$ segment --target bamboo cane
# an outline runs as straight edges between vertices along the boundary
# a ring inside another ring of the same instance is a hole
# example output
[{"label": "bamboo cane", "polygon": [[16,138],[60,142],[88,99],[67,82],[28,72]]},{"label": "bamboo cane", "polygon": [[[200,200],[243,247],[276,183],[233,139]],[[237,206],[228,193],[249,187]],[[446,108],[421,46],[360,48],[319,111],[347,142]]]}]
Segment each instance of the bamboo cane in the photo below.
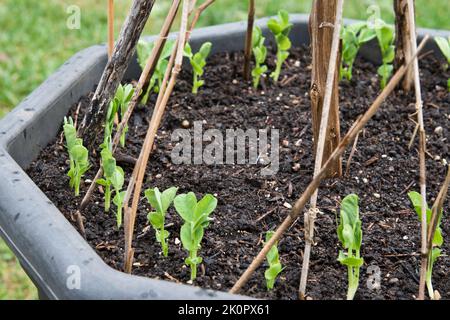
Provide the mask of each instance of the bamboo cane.
[{"label": "bamboo cane", "polygon": [[[416,54],[417,50],[417,45],[415,21],[414,4],[412,0],[408,0],[407,4],[408,10],[408,18],[410,25],[410,40],[411,54],[416,56],[414,59],[412,67],[415,91],[416,105],[419,129],[419,136],[420,140],[419,149],[419,179],[421,195],[421,204],[422,212],[425,213],[427,208],[426,191],[427,193],[426,180],[426,166],[425,161],[426,139],[423,115],[423,104],[421,94],[421,87],[420,80],[418,59]],[[421,264],[418,299],[422,300],[424,299],[426,276],[427,264],[427,221],[426,214],[422,214],[421,223]]]},{"label": "bamboo cane", "polygon": [[[125,243],[124,272],[131,273],[134,251],[132,248],[132,240],[136,216],[144,177],[151,150],[152,150],[156,134],[169,99],[174,87],[179,73],[181,69],[185,44],[189,41],[190,35],[199,19],[202,12],[216,0],[208,0],[197,8],[189,29],[187,29],[187,19],[191,11],[188,2],[183,2],[183,10],[182,23],[177,41],[171,56],[169,63],[157,101],[141,152],[130,179],[124,201],[125,223]],[[131,209],[129,206],[129,201],[133,194]],[[169,83],[168,79],[171,73]]]}]

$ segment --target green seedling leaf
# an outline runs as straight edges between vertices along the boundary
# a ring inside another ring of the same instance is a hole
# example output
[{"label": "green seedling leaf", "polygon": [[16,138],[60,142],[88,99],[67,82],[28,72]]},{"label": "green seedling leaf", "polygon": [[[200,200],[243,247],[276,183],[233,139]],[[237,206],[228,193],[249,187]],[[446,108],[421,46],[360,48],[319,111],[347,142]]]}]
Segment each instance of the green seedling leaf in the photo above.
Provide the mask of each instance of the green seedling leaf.
[{"label": "green seedling leaf", "polygon": [[200,248],[200,244],[204,235],[204,230],[209,224],[210,219],[209,216],[215,209],[217,205],[217,199],[213,196],[209,194],[205,195],[198,203],[194,193],[190,192],[190,193],[176,196],[174,200],[174,205],[177,212],[184,221],[184,223],[180,231],[180,236],[183,248],[189,252],[189,257],[185,260],[186,264],[190,266],[191,270],[191,280],[195,280],[197,271],[197,265],[202,262],[201,257],[197,257],[197,253]]},{"label": "green seedling leaf", "polygon": [[380,75],[381,79],[381,88],[384,89],[387,83],[393,72],[393,68],[392,63],[395,57],[394,34],[394,29],[389,25],[383,23],[380,27],[375,30],[381,52],[383,64],[378,70],[378,74]]},{"label": "green seedling leaf", "polygon": [[343,265],[347,266],[348,272],[348,288],[347,299],[349,300],[353,299],[359,285],[359,276],[360,268],[364,262],[360,255],[360,250],[362,242],[362,234],[361,221],[359,217],[359,207],[358,203],[359,199],[357,195],[353,194],[350,194],[343,199],[341,203],[340,214],[340,223],[337,229],[338,238],[342,244],[343,248],[347,249],[347,256],[343,251],[339,251],[338,261]]},{"label": "green seedling leaf", "polygon": [[252,51],[255,58],[255,66],[252,71],[253,85],[256,90],[258,88],[261,77],[266,73],[268,69],[266,65],[264,65],[267,55],[267,49],[264,44],[265,40],[262,34],[262,30],[259,27],[255,26],[253,31],[252,46]]},{"label": "green seedling leaf", "polygon": [[[268,290],[272,290],[274,286],[277,277],[283,269],[279,259],[279,255],[277,246],[276,242],[271,248],[266,256],[266,259],[269,265],[269,267],[265,272],[266,285]],[[274,233],[273,231],[266,232],[265,241],[266,243],[271,239]]]},{"label": "green seedling leaf", "polygon": [[118,228],[122,225],[122,209],[125,192],[121,190],[123,186],[125,177],[123,169],[117,165],[111,151],[108,147],[104,145],[101,154],[103,173],[103,178],[96,181],[96,183],[105,187],[105,201],[104,205],[105,209],[105,213],[109,211],[111,203],[112,192],[112,188],[114,192],[114,196],[112,202],[116,205],[117,209],[116,219]]},{"label": "green seedling leaf", "polygon": [[[172,52],[175,43],[176,42],[172,40],[168,40],[163,48],[159,59],[156,64],[154,72],[149,82],[147,89],[143,94],[141,101],[144,104],[146,104],[150,95],[152,91],[156,93],[160,92],[159,91],[160,85],[162,83],[167,67],[168,63],[168,59]],[[143,70],[154,48],[154,42],[148,42],[140,39],[137,48],[138,62],[142,69]]]},{"label": "green seedling leaf", "polygon": [[178,189],[179,188],[173,187],[166,189],[162,194],[156,186],[155,188],[151,189],[147,189],[145,192],[145,196],[150,204],[156,211],[149,213],[147,217],[150,223],[154,229],[156,234],[156,238],[157,242],[161,243],[163,254],[166,258],[168,255],[168,244],[166,240],[169,236],[169,232],[165,230],[165,220],[166,214],[170,206],[174,199]]},{"label": "green seedling leaf", "polygon": [[289,56],[289,51],[292,45],[289,39],[289,34],[292,28],[292,25],[289,21],[289,15],[287,11],[281,10],[278,14],[278,19],[271,18],[268,22],[268,28],[273,34],[277,44],[277,56],[276,67],[275,71],[270,74],[274,82],[278,82],[283,64]]},{"label": "green seedling leaf", "polygon": [[206,81],[199,79],[204,73],[204,68],[206,65],[206,60],[209,55],[211,51],[212,45],[210,42],[205,42],[201,47],[197,53],[193,54],[191,46],[187,42],[184,52],[184,56],[188,58],[193,69],[193,84],[192,93],[196,94],[198,93],[198,89],[204,85]]},{"label": "green seedling leaf", "polygon": [[353,65],[359,51],[363,44],[375,38],[376,37],[376,33],[374,29],[368,27],[367,23],[363,22],[359,22],[342,28],[341,34],[342,44],[342,56],[340,70],[340,79],[346,79],[350,81],[352,79],[352,75]]},{"label": "green seedling leaf", "polygon": [[83,140],[77,137],[77,133],[72,118],[64,118],[64,122],[63,129],[66,141],[66,145],[69,155],[69,160],[70,166],[69,170],[67,174],[70,177],[69,186],[75,190],[75,195],[78,196],[82,176],[89,170],[89,156],[88,151],[83,145]]}]

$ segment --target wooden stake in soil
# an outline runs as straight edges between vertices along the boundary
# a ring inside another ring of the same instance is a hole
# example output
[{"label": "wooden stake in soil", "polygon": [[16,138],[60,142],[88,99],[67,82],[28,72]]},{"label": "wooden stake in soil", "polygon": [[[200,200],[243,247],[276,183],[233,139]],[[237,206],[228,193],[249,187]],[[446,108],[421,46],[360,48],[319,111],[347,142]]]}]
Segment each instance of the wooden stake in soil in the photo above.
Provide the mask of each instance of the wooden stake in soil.
[{"label": "wooden stake in soil", "polygon": [[[409,23],[409,46],[411,54],[415,56],[411,70],[412,68],[415,91],[416,103],[416,107],[419,129],[419,179],[422,203],[421,204],[422,212],[426,212],[427,205],[426,194],[427,190],[426,183],[426,166],[425,162],[426,144],[426,138],[423,115],[423,104],[421,94],[421,87],[420,80],[418,59],[416,54],[417,50],[417,42],[416,35],[414,5],[413,0],[407,0],[407,12]],[[423,214],[421,221],[421,265],[418,300],[423,300],[424,298],[426,279],[427,261],[427,221],[426,214]]]},{"label": "wooden stake in soil", "polygon": [[[335,160],[341,157],[346,148],[356,137],[359,132],[364,128],[367,123],[374,115],[388,96],[391,94],[404,75],[407,69],[413,61],[409,60],[407,65],[400,68],[391,79],[388,84],[365,113],[356,121],[348,132],[343,138],[340,143],[323,166],[319,173],[315,176],[301,196],[296,202],[289,215],[277,229],[270,240],[266,242],[263,248],[255,258],[247,269],[230,291],[230,293],[238,293],[241,289],[248,281],[257,268],[262,264],[268,252],[275,243],[280,240],[284,233],[296,220],[302,212],[308,200],[316,190],[321,182],[326,176],[328,170],[332,165]],[[426,36],[420,45],[417,52],[421,51],[428,40],[429,36]]]},{"label": "wooden stake in soil", "polygon": [[[394,66],[396,70],[406,63],[406,61],[410,59],[412,55],[411,45],[411,31],[416,31],[414,29],[408,12],[409,0],[394,0],[395,21],[396,47]],[[411,91],[414,80],[413,70],[411,69],[407,71],[401,85],[404,91]],[[414,2],[412,1],[413,10],[414,8]]]},{"label": "wooden stake in soil", "polygon": [[244,59],[245,57],[244,64],[244,69],[243,76],[246,81],[250,80],[251,74],[251,70],[252,48],[252,43],[253,33],[255,14],[255,0],[249,0],[248,15],[248,20],[246,36],[245,50]]},{"label": "wooden stake in soil", "polygon": [[[182,23],[180,28],[180,32],[163,81],[154,111],[140,155],[129,182],[124,202],[125,222],[124,220],[125,230],[125,255],[124,259],[125,263],[124,271],[131,274],[134,251],[131,244],[134,231],[134,226],[144,177],[149,157],[154,144],[154,140],[167,104],[174,87],[182,65],[184,48],[187,41],[201,14],[211,4],[216,0],[209,0],[204,3],[197,9],[190,27],[189,32],[187,32],[187,24],[188,16],[191,11],[188,1],[184,0],[183,7]],[[131,209],[129,206],[129,201],[133,194]],[[170,82],[168,80],[171,71]],[[172,70],[170,69],[175,64]]]},{"label": "wooden stake in soil", "polygon": [[108,0],[108,56],[110,60],[111,58],[114,47],[114,0]]},{"label": "wooden stake in soil", "polygon": [[108,61],[87,112],[80,127],[80,132],[89,148],[92,150],[95,139],[102,127],[101,125],[104,120],[110,102],[116,91],[134,53],[138,41],[154,5],[155,0],[134,0],[129,14],[121,31],[120,36],[113,51],[112,58]]},{"label": "wooden stake in soil", "polygon": [[[321,124],[322,112],[327,81],[327,74],[329,67],[333,34],[336,16],[337,0],[314,0],[309,24],[311,39],[312,61],[312,83],[310,92],[312,113],[312,125],[315,151],[318,148],[319,134]],[[340,141],[339,102],[339,91],[338,86],[339,76],[336,72],[333,84],[329,121],[326,136],[323,161],[326,161],[337,146]],[[334,164],[330,167],[327,177],[342,176],[342,166],[341,159],[337,159]],[[339,65],[339,54],[333,64]]]},{"label": "wooden stake in soil", "polygon": [[[340,38],[341,31],[344,0],[337,0],[334,17],[332,41],[331,45],[325,86],[325,90],[322,108],[318,139],[316,146],[314,177],[319,173],[322,167],[323,160],[328,160],[328,155],[325,151],[327,134],[330,128],[329,124],[333,117],[331,114],[335,114],[337,105],[332,106],[333,92],[337,93],[337,84],[338,74],[337,69]],[[303,261],[299,291],[299,298],[304,299],[305,295],[311,248],[314,240],[314,227],[317,210],[316,205],[317,205],[318,189],[313,194],[311,198],[310,210],[305,213],[304,221],[305,239],[305,249],[303,257]],[[322,68],[322,65],[315,68],[318,69]],[[317,15],[317,12],[312,15]]]},{"label": "wooden stake in soil", "polygon": [[[141,74],[133,96],[113,138],[112,145],[113,152],[115,151],[119,143],[121,135],[129,120],[134,109],[138,102],[139,98],[144,86],[152,76],[167,39],[169,33],[175,19],[179,6],[181,0],[174,0],[159,35],[152,52],[146,63],[145,67]],[[96,181],[101,178],[103,172],[101,167],[92,182],[80,205],[80,211],[84,210],[88,203],[96,186]]]}]

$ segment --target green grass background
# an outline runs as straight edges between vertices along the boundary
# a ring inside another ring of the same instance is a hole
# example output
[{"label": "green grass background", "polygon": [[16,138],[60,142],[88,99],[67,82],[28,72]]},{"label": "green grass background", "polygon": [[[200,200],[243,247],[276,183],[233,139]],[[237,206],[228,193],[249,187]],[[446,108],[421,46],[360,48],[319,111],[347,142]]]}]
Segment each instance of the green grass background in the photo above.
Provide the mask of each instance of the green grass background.
[{"label": "green grass background", "polygon": [[[29,0],[0,0],[0,118],[15,106],[63,63],[76,52],[91,45],[105,42],[107,33],[106,0],[45,0],[41,1]],[[5,244],[0,239],[0,299],[33,299],[38,296],[31,283],[21,270],[16,260]],[[418,26],[430,28],[450,29],[450,1],[416,0]],[[217,0],[216,4],[202,16],[198,26],[242,20],[246,18],[246,0]],[[346,0],[344,17],[367,19],[366,9],[369,5],[376,4],[380,7],[382,18],[389,22],[393,22],[392,0]],[[257,13],[259,17],[273,15],[282,8],[292,12],[309,12],[312,0],[257,0]],[[144,34],[156,34],[172,1],[167,0],[157,0]],[[68,18],[67,7],[76,4],[81,10],[81,28],[77,30],[69,30],[65,24]],[[116,0],[116,35],[119,31],[132,0]]]}]

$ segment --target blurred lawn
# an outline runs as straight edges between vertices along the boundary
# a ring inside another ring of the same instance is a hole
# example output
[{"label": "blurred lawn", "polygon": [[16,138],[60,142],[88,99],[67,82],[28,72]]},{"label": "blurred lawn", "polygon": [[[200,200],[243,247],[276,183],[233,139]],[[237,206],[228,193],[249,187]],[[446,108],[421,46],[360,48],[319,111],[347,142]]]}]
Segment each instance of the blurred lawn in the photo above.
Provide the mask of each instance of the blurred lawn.
[{"label": "blurred lawn", "polygon": [[[106,1],[80,0],[47,0],[43,1],[25,0],[0,0],[0,118],[17,104],[66,60],[76,52],[88,46],[106,41]],[[15,299],[32,298],[36,296],[25,276],[20,272],[12,255],[0,240],[0,299]],[[450,29],[450,20],[448,16],[450,9],[450,1],[416,0],[418,25],[421,27]],[[246,1],[230,0],[217,0],[216,4],[207,11],[199,22],[199,26],[246,19]],[[392,0],[346,0],[345,17],[366,19],[366,8],[371,4],[377,4],[381,9],[382,18],[389,22],[393,22]],[[310,10],[311,0],[258,0],[257,16],[274,15],[281,7],[291,12],[306,12]],[[171,1],[158,0],[145,31],[146,35],[157,33]],[[69,5],[78,5],[81,10],[81,29],[72,31],[66,27],[67,14],[66,10]],[[116,0],[116,34],[119,30],[132,0]]]}]

